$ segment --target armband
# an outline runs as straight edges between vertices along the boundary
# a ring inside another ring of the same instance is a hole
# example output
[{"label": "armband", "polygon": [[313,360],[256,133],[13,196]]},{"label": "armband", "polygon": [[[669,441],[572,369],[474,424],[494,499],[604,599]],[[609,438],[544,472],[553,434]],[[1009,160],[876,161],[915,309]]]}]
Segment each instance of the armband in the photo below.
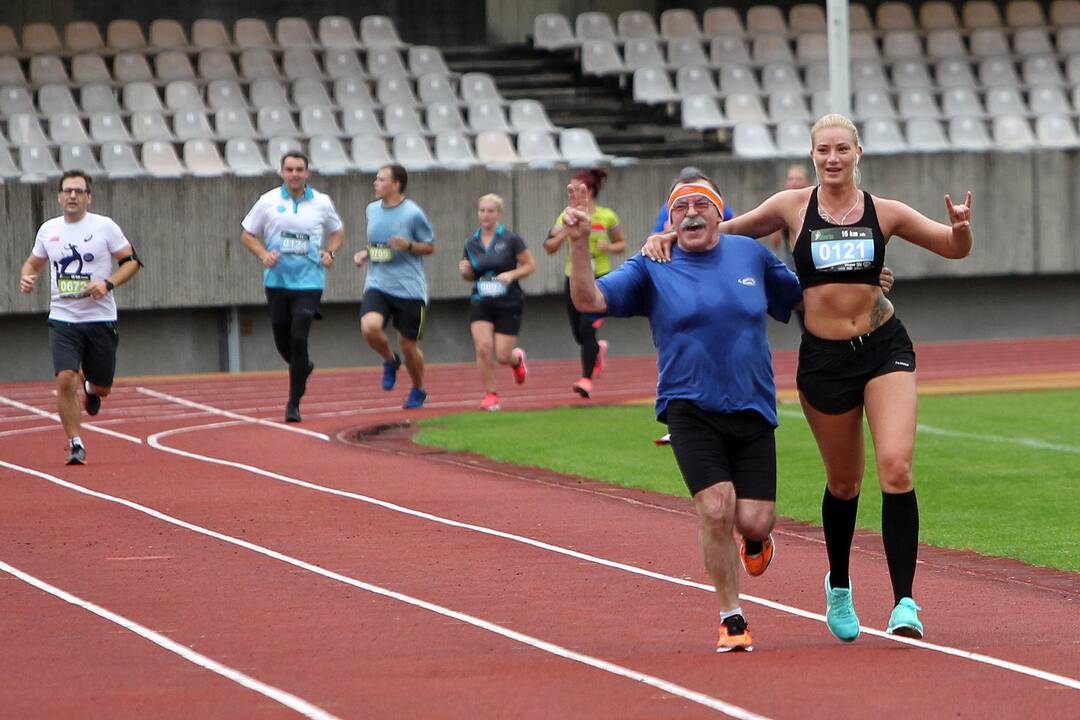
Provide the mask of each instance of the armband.
[{"label": "armband", "polygon": [[138,263],[140,268],[145,267],[144,263],[141,261],[133,247],[131,255],[125,257],[118,260],[118,266],[122,266],[127,262],[133,260]]}]

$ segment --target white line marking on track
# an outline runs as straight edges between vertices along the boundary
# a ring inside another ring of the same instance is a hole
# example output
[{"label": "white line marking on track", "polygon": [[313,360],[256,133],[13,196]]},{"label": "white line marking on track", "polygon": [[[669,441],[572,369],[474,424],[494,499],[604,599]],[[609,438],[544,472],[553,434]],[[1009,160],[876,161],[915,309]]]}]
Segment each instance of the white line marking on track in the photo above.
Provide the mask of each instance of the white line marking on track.
[{"label": "white line marking on track", "polygon": [[[48,412],[6,397],[0,396],[0,402],[17,408],[31,412],[37,415],[51,419],[58,423],[62,422],[57,414]],[[143,442],[140,438],[115,431],[107,428],[99,427],[90,422],[82,422],[80,427],[93,431],[121,439],[136,444],[142,444]]]},{"label": "white line marking on track", "polygon": [[336,720],[335,716],[301,698],[278,688],[269,685],[216,661],[162,635],[136,622],[49,584],[0,560],[0,570],[66,602],[86,610],[135,634],[188,661],[275,701],[309,718],[320,720]]},{"label": "white line marking on track", "polygon": [[328,442],[331,438],[325,434],[286,424],[239,414],[219,409],[172,395],[152,390],[138,385],[135,390],[140,393],[179,404],[213,414],[224,416],[250,423],[258,424],[309,436]]},{"label": "white line marking on track", "polygon": [[[373,497],[320,485],[242,463],[198,454],[164,445],[160,440],[173,435],[222,427],[227,423],[217,423],[209,425],[193,426],[160,432],[148,437],[147,443],[150,447],[187,458],[234,468],[303,488],[371,504],[396,512],[441,524],[520,543],[544,550],[661,581],[715,593],[712,586],[643,569],[638,567],[487,527],[462,522],[416,510]],[[1080,690],[1079,680],[981,654],[919,640],[905,638],[861,625],[861,631],[876,637],[989,665]],[[826,619],[824,615],[756,596],[740,593],[740,599],[786,613],[824,623]]]},{"label": "white line marking on track", "polygon": [[[741,707],[657,677],[596,658],[501,626],[483,619],[338,573],[259,545],[190,523],[127,499],[110,495],[69,482],[53,475],[0,460],[0,466],[36,477],[76,492],[120,505],[181,528],[234,545],[335,581],[444,616],[554,655],[662,690],[667,693],[718,711],[739,720],[768,720],[768,718]],[[193,655],[197,654],[162,637],[160,641],[148,635],[143,636],[175,652],[186,650]],[[124,621],[135,627],[124,626],[137,632],[136,628],[152,634],[148,629],[110,613],[102,616],[115,622]],[[69,601],[97,612],[97,607],[73,597]],[[309,717],[333,717],[312,706],[323,715]],[[0,568],[6,569],[10,567],[0,561]],[[220,671],[204,664],[209,670]],[[211,659],[198,656],[213,664]]]}]

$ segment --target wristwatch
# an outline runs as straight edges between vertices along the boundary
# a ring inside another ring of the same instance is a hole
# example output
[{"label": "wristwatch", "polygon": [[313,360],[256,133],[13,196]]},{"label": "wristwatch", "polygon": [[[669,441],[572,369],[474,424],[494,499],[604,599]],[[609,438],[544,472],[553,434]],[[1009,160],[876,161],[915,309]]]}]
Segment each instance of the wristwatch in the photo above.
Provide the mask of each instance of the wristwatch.
[{"label": "wristwatch", "polygon": [[111,281],[107,279],[104,283],[107,290],[108,291],[110,292],[114,290],[115,286]]},{"label": "wristwatch", "polygon": [[335,252],[333,251],[327,251],[328,254],[333,261],[335,258]]}]

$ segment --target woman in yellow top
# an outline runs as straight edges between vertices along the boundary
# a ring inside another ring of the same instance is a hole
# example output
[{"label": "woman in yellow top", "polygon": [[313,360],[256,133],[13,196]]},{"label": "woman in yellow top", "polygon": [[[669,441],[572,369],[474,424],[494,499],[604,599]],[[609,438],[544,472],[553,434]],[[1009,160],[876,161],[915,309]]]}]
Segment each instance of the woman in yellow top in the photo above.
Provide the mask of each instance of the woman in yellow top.
[{"label": "woman in yellow top", "polygon": [[[599,278],[612,270],[610,255],[623,252],[626,244],[617,215],[613,210],[597,205],[597,197],[608,175],[602,168],[578,171],[572,178],[571,185],[583,185],[588,191],[592,229],[589,240],[594,275]],[[565,273],[564,297],[573,338],[581,348],[582,376],[573,386],[574,391],[585,398],[589,398],[593,392],[592,379],[601,372],[608,347],[607,341],[597,340],[596,333],[602,323],[602,319],[593,320],[577,311],[572,302],[569,289],[570,261],[568,256]],[[549,254],[555,254],[569,236],[563,225],[564,217],[561,213],[544,244],[544,249]]]}]

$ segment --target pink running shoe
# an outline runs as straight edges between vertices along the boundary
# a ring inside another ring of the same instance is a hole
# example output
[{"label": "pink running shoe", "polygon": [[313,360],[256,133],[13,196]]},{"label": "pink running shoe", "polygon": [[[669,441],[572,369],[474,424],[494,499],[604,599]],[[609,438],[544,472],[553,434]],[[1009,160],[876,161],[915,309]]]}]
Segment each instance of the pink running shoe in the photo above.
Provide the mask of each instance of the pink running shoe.
[{"label": "pink running shoe", "polygon": [[579,394],[583,398],[588,399],[593,391],[592,381],[588,378],[581,377],[573,386],[573,390]]},{"label": "pink running shoe", "polygon": [[601,373],[604,367],[609,344],[606,340],[598,340],[599,351],[596,360],[594,364],[593,375],[594,378],[598,377]]},{"label": "pink running shoe", "polygon": [[485,394],[485,395],[480,405],[480,409],[487,411],[498,411],[501,409],[498,395],[492,391]]},{"label": "pink running shoe", "polygon": [[519,359],[518,365],[511,367],[512,372],[515,382],[519,385],[524,383],[528,372],[526,362],[526,352],[521,348],[514,348],[513,355]]}]

